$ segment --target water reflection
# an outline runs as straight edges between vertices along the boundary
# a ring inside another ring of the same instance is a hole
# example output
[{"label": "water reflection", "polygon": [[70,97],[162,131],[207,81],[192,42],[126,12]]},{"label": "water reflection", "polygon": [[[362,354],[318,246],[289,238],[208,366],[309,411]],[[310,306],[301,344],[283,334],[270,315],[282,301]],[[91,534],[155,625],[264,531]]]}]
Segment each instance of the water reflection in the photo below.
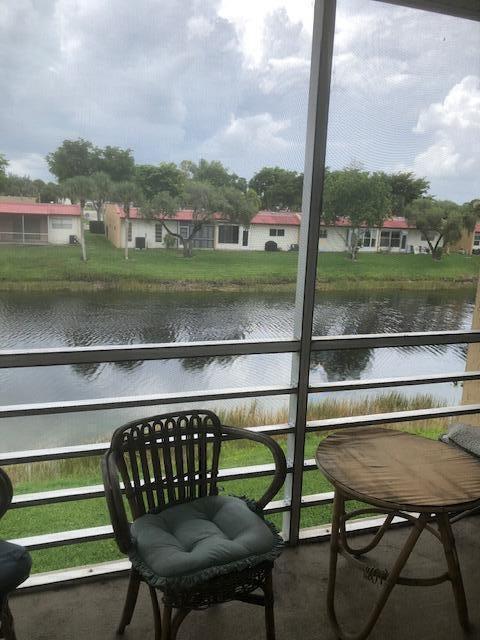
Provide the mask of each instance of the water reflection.
[{"label": "water reflection", "polygon": [[[121,344],[229,339],[234,340],[292,337],[294,294],[276,293],[141,294],[131,293],[106,293],[72,294],[55,292],[51,294],[3,293],[0,297],[0,348]],[[3,404],[75,399],[288,383],[291,359],[289,354],[256,355],[251,356],[111,363],[0,371],[0,400]],[[314,318],[314,334],[319,335],[465,329],[470,328],[474,294],[465,290],[458,292],[318,293]],[[464,370],[466,345],[317,352],[312,356],[312,382],[420,374]],[[3,436],[14,425],[15,449],[37,433],[39,446],[48,435],[49,444],[78,442],[106,433],[132,415],[125,412],[105,412],[101,415],[56,416],[2,422]],[[419,391],[429,392],[448,403],[459,396],[459,388],[432,385]],[[257,402],[266,408],[273,409],[286,402],[285,398],[264,398]],[[3,437],[1,447],[10,447]]]}]

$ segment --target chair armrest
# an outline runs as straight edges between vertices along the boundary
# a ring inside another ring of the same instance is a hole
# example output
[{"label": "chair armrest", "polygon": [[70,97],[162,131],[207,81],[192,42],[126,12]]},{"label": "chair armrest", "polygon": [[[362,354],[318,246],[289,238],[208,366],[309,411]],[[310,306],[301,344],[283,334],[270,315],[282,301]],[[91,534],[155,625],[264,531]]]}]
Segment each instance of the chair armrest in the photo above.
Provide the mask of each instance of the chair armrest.
[{"label": "chair armrest", "polygon": [[127,516],[123,500],[119,479],[119,471],[112,452],[108,451],[104,456],[101,463],[103,480],[105,491],[105,495],[116,542],[119,548],[123,553],[128,554],[131,548],[133,543],[130,532],[130,525]]},{"label": "chair armrest", "polygon": [[13,494],[13,489],[11,481],[7,473],[0,467],[0,519],[10,506]]},{"label": "chair armrest", "polygon": [[262,510],[268,504],[281,488],[285,481],[287,470],[286,460],[283,451],[278,443],[271,437],[261,433],[254,432],[241,428],[222,425],[222,433],[232,436],[235,438],[246,439],[260,443],[266,446],[272,454],[275,465],[275,470],[272,482],[260,499],[256,501],[258,505]]}]

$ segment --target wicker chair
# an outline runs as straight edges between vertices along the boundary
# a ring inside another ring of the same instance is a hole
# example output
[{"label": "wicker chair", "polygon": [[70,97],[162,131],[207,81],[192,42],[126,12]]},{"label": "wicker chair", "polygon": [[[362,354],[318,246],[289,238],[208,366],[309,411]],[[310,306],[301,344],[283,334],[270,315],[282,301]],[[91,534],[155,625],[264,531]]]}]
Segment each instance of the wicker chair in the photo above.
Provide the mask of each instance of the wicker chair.
[{"label": "wicker chair", "polygon": [[[23,547],[1,540],[0,541],[0,636],[8,640],[16,640],[12,615],[8,603],[8,595],[19,585],[26,580],[29,575],[31,567],[31,559],[29,554]],[[12,485],[9,477],[4,470],[0,468],[0,518],[4,515],[10,505],[12,499],[13,491]]]},{"label": "wicker chair", "polygon": [[[170,414],[159,415],[128,423],[114,432],[110,447],[101,462],[106,496],[116,541],[121,551],[130,557],[132,565],[124,610],[117,633],[122,634],[131,621],[137,598],[140,582],[146,582],[149,587],[153,610],[156,640],[175,640],[180,625],[189,612],[232,600],[239,600],[265,607],[266,640],[275,639],[273,604],[272,571],[275,558],[281,553],[282,541],[274,527],[263,519],[262,510],[281,488],[286,476],[286,461],[280,446],[271,438],[262,434],[222,425],[214,413],[204,410],[193,410]],[[260,500],[254,501],[219,494],[217,483],[222,440],[244,438],[266,445],[274,457],[275,470],[272,482]],[[124,490],[133,522],[129,524],[119,479],[124,483]],[[163,613],[161,617],[156,590],[162,591]],[[260,589],[263,594],[253,592]]]}]

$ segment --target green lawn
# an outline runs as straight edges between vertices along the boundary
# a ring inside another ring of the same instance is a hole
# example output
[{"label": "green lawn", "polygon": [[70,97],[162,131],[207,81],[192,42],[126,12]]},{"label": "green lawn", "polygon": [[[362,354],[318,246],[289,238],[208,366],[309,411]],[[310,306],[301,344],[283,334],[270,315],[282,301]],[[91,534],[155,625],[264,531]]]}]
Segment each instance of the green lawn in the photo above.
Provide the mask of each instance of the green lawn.
[{"label": "green lawn", "polygon": [[[186,259],[176,250],[130,251],[130,259],[125,262],[122,249],[116,249],[102,236],[87,234],[88,263],[81,262],[79,246],[29,246],[0,246],[0,286],[8,287],[21,282],[37,287],[59,286],[66,286],[70,283],[103,283],[114,287],[165,286],[173,282],[194,287],[217,286],[258,286],[270,284],[295,284],[298,253],[294,252],[256,252],[197,250],[192,259]],[[318,286],[341,288],[358,287],[358,283],[373,287],[393,283],[423,282],[442,286],[463,282],[473,283],[479,274],[480,256],[471,257],[455,254],[446,256],[439,262],[426,255],[378,254],[361,253],[357,261],[352,263],[343,253],[321,253],[318,262]]]}]

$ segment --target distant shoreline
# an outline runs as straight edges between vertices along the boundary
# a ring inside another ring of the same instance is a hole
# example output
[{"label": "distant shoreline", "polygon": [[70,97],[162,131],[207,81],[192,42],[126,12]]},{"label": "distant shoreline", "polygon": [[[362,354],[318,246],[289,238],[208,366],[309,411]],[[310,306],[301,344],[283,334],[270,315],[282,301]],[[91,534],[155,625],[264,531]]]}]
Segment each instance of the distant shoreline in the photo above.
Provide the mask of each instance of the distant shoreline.
[{"label": "distant shoreline", "polygon": [[[0,280],[0,292],[16,291],[29,292],[70,291],[75,292],[115,291],[126,292],[172,292],[177,291],[182,293],[195,292],[261,292],[266,291],[291,292],[295,291],[295,282],[283,282],[267,281],[263,282],[207,281],[148,281],[124,279],[118,281],[106,280],[84,281],[56,280],[46,281],[37,280],[15,281]],[[360,280],[352,279],[347,281],[343,279],[324,281],[318,281],[315,289],[319,291],[389,290],[394,287],[399,290],[448,290],[462,288],[475,288],[477,281],[476,277],[457,279],[430,279],[420,280],[404,279]]]}]

